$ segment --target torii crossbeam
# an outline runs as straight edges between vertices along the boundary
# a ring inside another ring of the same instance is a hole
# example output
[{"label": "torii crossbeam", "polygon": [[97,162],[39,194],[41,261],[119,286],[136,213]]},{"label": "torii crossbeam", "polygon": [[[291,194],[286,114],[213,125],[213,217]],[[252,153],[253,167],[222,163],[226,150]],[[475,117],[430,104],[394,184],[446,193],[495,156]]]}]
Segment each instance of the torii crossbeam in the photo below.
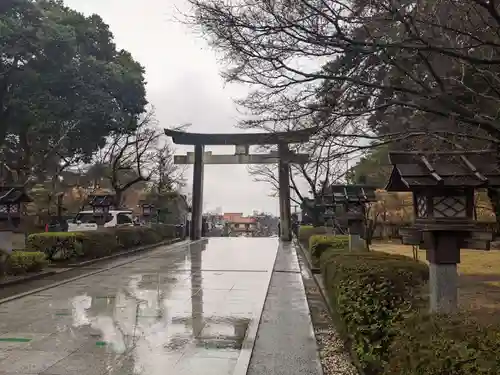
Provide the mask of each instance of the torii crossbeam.
[{"label": "torii crossbeam", "polygon": [[[194,145],[194,152],[189,152],[185,155],[175,155],[174,164],[193,164],[192,221],[191,219],[190,236],[191,240],[201,239],[203,200],[203,184],[204,164],[279,164],[279,191],[280,213],[280,238],[285,241],[292,240],[291,223],[290,194],[290,180],[289,163],[304,164],[308,162],[309,154],[297,154],[289,150],[289,143],[306,143],[317,130],[315,127],[296,131],[268,133],[239,133],[227,134],[191,133],[165,129],[165,134],[171,137],[175,144]],[[210,152],[204,152],[204,145],[235,145],[235,155],[214,155]],[[271,145],[278,144],[278,151],[265,154],[249,154],[249,145]]]}]

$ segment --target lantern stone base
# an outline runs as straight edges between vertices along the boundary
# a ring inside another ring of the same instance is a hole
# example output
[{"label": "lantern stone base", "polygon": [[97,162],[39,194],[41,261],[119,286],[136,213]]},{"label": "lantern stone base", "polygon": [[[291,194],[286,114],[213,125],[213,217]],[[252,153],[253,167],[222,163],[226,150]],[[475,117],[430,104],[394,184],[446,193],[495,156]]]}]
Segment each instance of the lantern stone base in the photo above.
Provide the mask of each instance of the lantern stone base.
[{"label": "lantern stone base", "polygon": [[432,313],[452,313],[457,311],[458,299],[458,283],[457,264],[438,264],[430,263],[429,268],[430,275],[430,280],[429,284],[430,288],[430,309]]},{"label": "lantern stone base", "polygon": [[360,235],[351,234],[350,236],[349,234],[349,251],[356,252],[362,252],[367,251],[366,243],[365,242],[361,237]]},{"label": "lantern stone base", "polygon": [[13,250],[13,246],[14,234],[12,231],[8,230],[0,230],[0,247],[4,252],[9,253]]}]

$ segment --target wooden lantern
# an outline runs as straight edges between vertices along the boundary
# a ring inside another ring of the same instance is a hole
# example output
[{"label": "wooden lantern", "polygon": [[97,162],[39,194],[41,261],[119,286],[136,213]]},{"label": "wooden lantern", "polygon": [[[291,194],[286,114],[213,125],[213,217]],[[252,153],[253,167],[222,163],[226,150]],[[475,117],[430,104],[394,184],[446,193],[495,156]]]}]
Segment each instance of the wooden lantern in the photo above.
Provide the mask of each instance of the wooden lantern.
[{"label": "wooden lantern", "polygon": [[32,201],[25,191],[24,187],[14,187],[4,186],[0,188],[0,222],[10,222],[11,225],[16,226],[19,224],[20,219],[23,214],[22,205],[25,203]]},{"label": "wooden lantern", "polygon": [[89,204],[92,208],[93,212],[95,216],[106,216],[110,210],[114,208],[114,196],[109,194],[105,194],[101,195],[91,195],[89,198]]},{"label": "wooden lantern", "polygon": [[350,234],[359,235],[363,238],[365,233],[364,227],[367,204],[376,201],[375,192],[375,187],[358,184],[356,185],[331,185],[330,190],[332,194],[333,201],[338,210],[338,216],[343,218],[347,223]]},{"label": "wooden lantern", "polygon": [[[476,188],[496,187],[500,186],[500,175],[495,160],[495,154],[490,151],[482,151],[462,152],[451,151],[430,153],[418,152],[389,152],[389,159],[393,167],[386,191],[411,192],[413,196],[415,219],[412,229],[420,232],[430,265],[431,293],[431,310],[435,312],[453,312],[457,307],[457,279],[456,266],[460,261],[460,249],[466,247],[473,241],[476,248],[488,249],[493,235],[483,231],[474,222],[474,193]],[[419,237],[414,234],[412,241]]]},{"label": "wooden lantern", "polygon": [[22,225],[23,209],[23,204],[32,201],[23,187],[2,186],[0,189],[0,248],[8,252],[12,251],[14,249],[25,249],[25,236],[24,229]]},{"label": "wooden lantern", "polygon": [[148,217],[154,215],[154,211],[155,207],[153,204],[147,203],[143,203],[141,204],[142,214],[143,216]]}]

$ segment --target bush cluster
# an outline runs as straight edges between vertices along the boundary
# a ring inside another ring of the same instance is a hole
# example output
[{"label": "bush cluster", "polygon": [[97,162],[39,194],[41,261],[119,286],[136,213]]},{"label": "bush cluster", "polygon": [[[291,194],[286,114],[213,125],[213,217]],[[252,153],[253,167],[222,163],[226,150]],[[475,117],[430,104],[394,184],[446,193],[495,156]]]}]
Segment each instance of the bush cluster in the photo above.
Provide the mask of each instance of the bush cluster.
[{"label": "bush cluster", "polygon": [[425,314],[417,314],[397,326],[398,332],[389,349],[388,356],[388,361],[383,375],[440,375],[444,374],[463,375],[496,375],[500,373],[500,319],[496,314],[482,313],[462,313],[452,316],[440,316]]},{"label": "bush cluster", "polygon": [[427,265],[408,257],[380,252],[346,252],[344,236],[313,236],[310,240],[311,249],[320,247],[322,254],[319,263],[338,327],[354,353],[358,364],[366,375],[435,375],[442,374],[465,375],[470,374],[491,375],[500,373],[500,318],[490,315],[457,314],[452,316],[429,315],[426,289],[429,273]]},{"label": "bush cluster", "polygon": [[313,235],[309,237],[309,249],[313,258],[319,260],[324,252],[331,249],[338,250],[347,250],[349,247],[349,236],[345,235],[333,235]]},{"label": "bush cluster", "polygon": [[23,274],[29,272],[39,272],[47,266],[48,262],[44,253],[42,252],[36,252],[14,251],[7,257],[6,264],[6,273],[13,275],[18,275]]},{"label": "bush cluster", "polygon": [[407,314],[417,310],[422,302],[420,290],[428,279],[428,268],[424,263],[416,262],[409,258],[376,252],[358,253],[352,253],[336,249],[323,253],[320,263],[330,300],[342,324],[344,331],[350,340],[352,348],[366,374],[380,374],[386,364],[389,348],[397,332],[396,323],[406,318]]},{"label": "bush cluster", "polygon": [[327,232],[327,228],[322,226],[318,227],[315,227],[311,225],[302,225],[299,227],[298,234],[298,238],[301,243],[306,246],[308,245],[310,237],[317,234],[326,234]]},{"label": "bush cluster", "polygon": [[32,251],[43,252],[49,261],[66,261],[79,258],[90,259],[98,258],[113,254],[113,253],[138,246],[154,244],[167,239],[174,238],[175,230],[171,225],[162,225],[158,224],[151,227],[127,227],[107,228],[99,229],[94,231],[78,232],[48,232],[33,234],[28,237],[27,246],[27,250]]}]

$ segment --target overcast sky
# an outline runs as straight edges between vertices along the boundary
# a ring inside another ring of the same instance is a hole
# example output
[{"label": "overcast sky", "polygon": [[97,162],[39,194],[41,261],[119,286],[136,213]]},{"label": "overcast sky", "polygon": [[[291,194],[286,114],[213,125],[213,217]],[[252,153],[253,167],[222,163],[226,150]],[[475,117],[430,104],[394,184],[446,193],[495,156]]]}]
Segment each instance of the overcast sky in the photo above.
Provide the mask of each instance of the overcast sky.
[{"label": "overcast sky", "polygon": [[[87,15],[94,13],[99,14],[110,27],[118,47],[128,50],[146,69],[148,101],[156,108],[156,116],[163,127],[186,123],[193,123],[189,131],[198,132],[242,132],[234,127],[237,122],[238,114],[231,98],[245,94],[243,87],[225,87],[219,75],[220,67],[217,63],[214,52],[210,50],[204,41],[198,38],[185,26],[174,20],[179,14],[175,7],[187,12],[187,4],[182,0],[65,0],[66,5]],[[239,212],[250,213],[255,209],[278,214],[278,203],[276,198],[268,197],[271,190],[267,184],[253,182],[244,165],[217,166],[210,165],[205,167],[204,200],[205,210],[213,210],[220,206],[225,212]],[[232,153],[232,147],[214,147],[207,150],[225,153]],[[190,186],[192,179],[192,169],[187,169],[186,176]],[[179,154],[190,149],[177,147]]]}]

